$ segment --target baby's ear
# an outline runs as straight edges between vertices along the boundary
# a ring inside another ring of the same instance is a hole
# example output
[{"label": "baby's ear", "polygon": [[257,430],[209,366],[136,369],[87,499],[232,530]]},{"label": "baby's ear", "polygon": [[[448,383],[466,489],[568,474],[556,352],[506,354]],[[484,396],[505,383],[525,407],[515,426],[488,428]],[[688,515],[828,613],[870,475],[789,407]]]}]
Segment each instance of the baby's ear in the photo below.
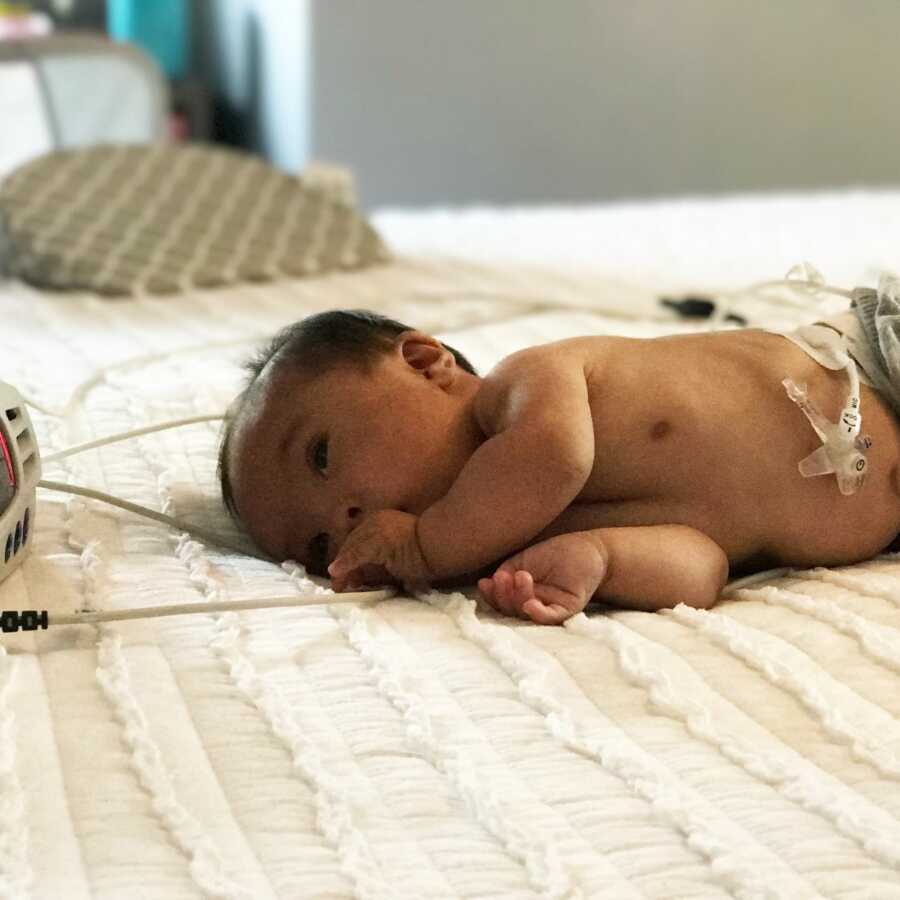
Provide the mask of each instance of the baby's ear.
[{"label": "baby's ear", "polygon": [[440,386],[447,386],[453,382],[457,375],[456,362],[452,354],[435,338],[418,331],[409,330],[402,333],[396,339],[398,348],[406,363]]}]

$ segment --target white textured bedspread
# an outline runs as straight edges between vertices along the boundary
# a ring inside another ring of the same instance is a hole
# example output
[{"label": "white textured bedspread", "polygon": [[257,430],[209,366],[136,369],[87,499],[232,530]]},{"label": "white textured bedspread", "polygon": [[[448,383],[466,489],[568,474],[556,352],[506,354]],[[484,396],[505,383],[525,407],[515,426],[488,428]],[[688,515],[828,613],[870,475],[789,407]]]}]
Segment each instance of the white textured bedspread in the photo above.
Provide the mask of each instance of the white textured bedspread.
[{"label": "white textured bedspread", "polygon": [[[888,556],[852,567],[803,572],[746,590],[709,612],[680,607],[660,614],[596,610],[553,628],[502,618],[461,593],[380,602],[176,616],[3,635],[0,651],[0,897],[42,900],[228,898],[657,898],[900,898],[900,561]],[[651,336],[686,328],[656,307],[654,292],[735,288],[809,258],[837,285],[874,284],[881,269],[898,269],[900,193],[862,191],[551,210],[382,211],[374,222],[401,258],[379,269],[306,281],[129,301],[46,294],[0,281],[0,377],[57,415],[32,412],[43,453],[156,421],[225,409],[241,382],[240,362],[261,339],[308,312],[337,306],[374,308],[434,333],[465,353],[482,372],[517,347],[594,331]],[[298,566],[239,556],[94,501],[41,491],[30,559],[0,587],[0,608],[67,612],[285,595],[320,589]],[[220,505],[214,474],[219,424],[205,423],[125,441],[46,465],[43,477],[96,487],[242,540]],[[759,325],[804,321],[809,311],[756,305],[745,309]]]}]

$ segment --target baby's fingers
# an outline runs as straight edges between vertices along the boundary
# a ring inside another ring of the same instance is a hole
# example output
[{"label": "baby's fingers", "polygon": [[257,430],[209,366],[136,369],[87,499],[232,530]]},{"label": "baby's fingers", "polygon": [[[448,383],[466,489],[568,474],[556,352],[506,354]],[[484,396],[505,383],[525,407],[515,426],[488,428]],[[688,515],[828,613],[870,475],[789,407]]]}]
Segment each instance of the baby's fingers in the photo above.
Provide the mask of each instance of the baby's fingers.
[{"label": "baby's fingers", "polygon": [[344,557],[338,556],[327,568],[328,574],[331,578],[336,590],[338,585],[345,585],[356,568],[356,563],[350,556]]},{"label": "baby's fingers", "polygon": [[334,582],[346,583],[352,578],[360,576],[363,569],[370,568],[372,563],[379,562],[365,546],[349,546],[345,543],[333,561],[328,565],[327,572]]},{"label": "baby's fingers", "polygon": [[487,577],[479,579],[478,584],[479,591],[486,602],[495,607],[494,590],[494,584],[492,579]]},{"label": "baby's fingers", "polygon": [[354,569],[344,574],[336,575],[331,577],[332,588],[337,594],[363,586],[362,580]]},{"label": "baby's fingers", "polygon": [[362,587],[392,583],[391,574],[382,566],[370,563],[366,563],[347,570],[342,570],[332,576],[332,588],[336,593],[340,593]]},{"label": "baby's fingers", "polygon": [[546,603],[536,597],[532,597],[522,607],[524,614],[537,624],[546,625],[559,625],[571,616],[572,612],[562,605],[554,603]]},{"label": "baby's fingers", "polygon": [[531,573],[525,570],[516,570],[513,575],[513,592],[514,600],[517,609],[521,611],[527,601],[535,596],[534,583]]},{"label": "baby's fingers", "polygon": [[512,577],[510,573],[498,570],[492,578],[484,578],[479,580],[479,587],[486,601],[497,610],[507,616],[515,616],[517,612],[513,604],[512,587]]},{"label": "baby's fingers", "polygon": [[532,573],[526,569],[518,568],[522,561],[516,557],[502,564],[491,578],[480,578],[478,585],[482,595],[489,604],[506,616],[526,618],[543,625],[558,625],[580,610],[584,604],[578,605],[577,599],[572,593],[549,584],[540,583],[536,586]]},{"label": "baby's fingers", "polygon": [[479,589],[487,602],[505,615],[512,617],[523,617],[527,616],[523,608],[525,603],[534,596],[534,584],[531,574],[524,570],[512,570],[500,568],[492,578],[484,578],[479,580]]}]

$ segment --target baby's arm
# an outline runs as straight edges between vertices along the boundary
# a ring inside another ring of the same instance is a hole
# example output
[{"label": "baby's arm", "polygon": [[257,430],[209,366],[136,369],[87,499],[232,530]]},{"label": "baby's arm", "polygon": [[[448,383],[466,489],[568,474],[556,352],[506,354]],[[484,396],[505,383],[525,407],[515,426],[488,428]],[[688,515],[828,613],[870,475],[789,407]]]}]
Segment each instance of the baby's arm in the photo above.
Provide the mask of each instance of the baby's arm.
[{"label": "baby's arm", "polygon": [[726,582],[729,570],[727,557],[719,546],[702,532],[684,525],[655,525],[649,526],[603,528],[557,535],[527,548],[504,562],[491,577],[479,580],[481,593],[490,604],[506,614],[527,617],[541,624],[558,624],[580,611],[593,598],[631,609],[653,611],[681,603],[706,609],[714,604]]},{"label": "baby's arm", "polygon": [[699,608],[708,608],[715,604],[728,578],[729,564],[726,554],[718,544],[702,532],[689,525],[667,525],[603,528],[586,532],[587,536],[605,546],[608,557],[608,572],[593,598],[631,609],[651,611],[672,607],[680,603]]},{"label": "baby's arm", "polygon": [[446,495],[422,513],[417,522],[416,533],[421,551],[435,579],[472,572],[528,543],[578,496],[594,466],[594,433],[583,362],[539,347],[521,351],[505,359],[484,379],[475,401],[475,415],[488,438],[477,448]]}]

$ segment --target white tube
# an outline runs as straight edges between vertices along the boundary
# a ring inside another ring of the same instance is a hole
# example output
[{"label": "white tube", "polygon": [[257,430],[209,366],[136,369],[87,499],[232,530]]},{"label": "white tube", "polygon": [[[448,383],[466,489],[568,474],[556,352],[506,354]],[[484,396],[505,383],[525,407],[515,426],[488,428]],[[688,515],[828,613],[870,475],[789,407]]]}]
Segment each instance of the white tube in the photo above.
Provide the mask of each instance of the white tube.
[{"label": "white tube", "polygon": [[376,590],[326,594],[304,594],[233,601],[202,602],[174,605],[153,606],[121,610],[90,611],[66,615],[49,614],[48,625],[92,624],[102,622],[167,616],[281,607],[289,607],[346,603],[372,602],[391,598],[397,594],[397,588],[385,588]]},{"label": "white tube", "polygon": [[215,533],[197,525],[189,524],[151,509],[121,499],[97,490],[50,480],[43,479],[38,482],[38,486],[46,489],[74,494],[98,500],[173,527],[196,536],[206,541],[245,556],[251,556],[270,562],[275,560],[232,544]]},{"label": "white tube", "polygon": [[846,407],[852,410],[855,414],[855,423],[852,432],[854,437],[859,434],[861,426],[861,408],[860,385],[859,376],[855,362],[848,356],[846,367],[850,382],[850,389]]},{"label": "white tube", "polygon": [[811,293],[830,293],[851,299],[854,293],[850,290],[806,279],[785,278],[758,282],[747,286],[738,290],[729,292],[719,296],[731,297],[754,293],[772,287],[805,288]]},{"label": "white tube", "polygon": [[64,413],[53,411],[30,399],[20,392],[20,394],[25,404],[37,410],[43,414],[56,418],[64,418]]},{"label": "white tube", "polygon": [[61,450],[46,456],[42,457],[42,462],[47,463],[56,461],[86,450],[125,440],[130,438],[186,425],[202,422],[224,420],[225,414],[207,414],[163,422],[129,431],[106,436]]}]

